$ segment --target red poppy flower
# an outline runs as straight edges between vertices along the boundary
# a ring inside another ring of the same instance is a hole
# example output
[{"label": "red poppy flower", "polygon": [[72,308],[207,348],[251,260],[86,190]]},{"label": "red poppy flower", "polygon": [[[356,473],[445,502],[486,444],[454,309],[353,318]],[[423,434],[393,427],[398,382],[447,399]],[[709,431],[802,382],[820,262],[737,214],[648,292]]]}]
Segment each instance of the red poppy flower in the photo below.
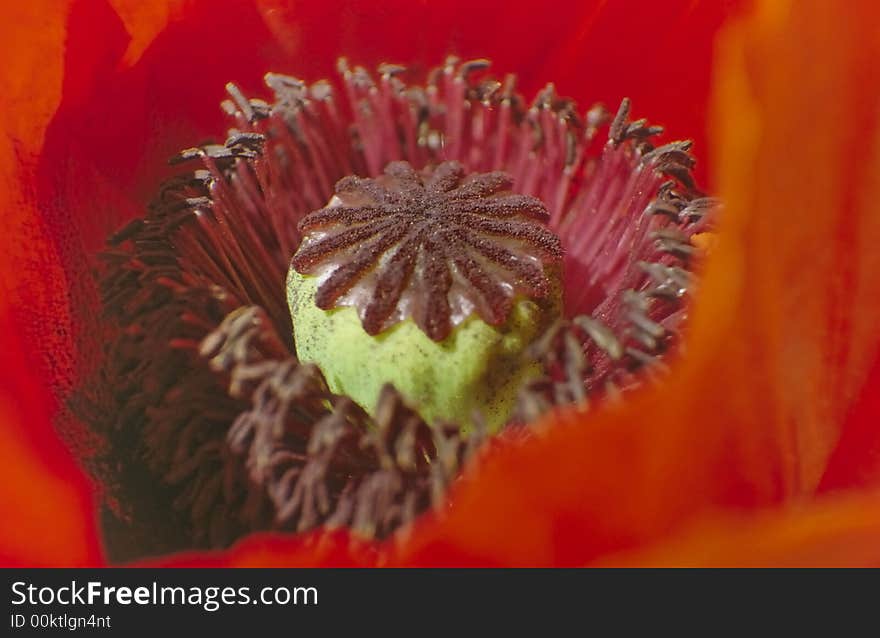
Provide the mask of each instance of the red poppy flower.
[{"label": "red poppy flower", "polygon": [[164,158],[224,129],[213,109],[227,80],[257,93],[256,77],[270,69],[316,79],[329,74],[339,54],[366,65],[389,60],[429,66],[453,51],[463,56],[489,56],[499,68],[518,72],[525,93],[549,80],[581,101],[615,102],[626,95],[674,138],[692,137],[702,159],[697,178],[715,185],[727,204],[703,274],[681,354],[661,381],[589,413],[562,409],[537,424],[529,440],[501,440],[469,467],[449,493],[450,507],[427,515],[382,543],[360,540],[345,531],[249,536],[224,553],[182,556],[178,562],[201,564],[566,565],[611,564],[880,564],[880,433],[878,429],[880,274],[874,249],[880,233],[871,195],[880,184],[879,94],[868,73],[879,57],[875,9],[865,2],[842,14],[818,3],[760,3],[745,19],[721,4],[576,3],[543,13],[502,3],[483,8],[452,2],[439,9],[393,2],[367,8],[353,3],[291,7],[276,2],[158,3],[150,5],[80,0],[60,10],[32,4],[2,22],[11,56],[4,66],[3,209],[3,301],[0,305],[3,504],[17,521],[0,535],[0,555],[7,564],[88,564],[105,562],[109,549],[100,541],[91,485],[73,458],[91,464],[101,443],[63,404],[95,369],[103,330],[90,268],[107,235],[141,211],[161,177]]}]

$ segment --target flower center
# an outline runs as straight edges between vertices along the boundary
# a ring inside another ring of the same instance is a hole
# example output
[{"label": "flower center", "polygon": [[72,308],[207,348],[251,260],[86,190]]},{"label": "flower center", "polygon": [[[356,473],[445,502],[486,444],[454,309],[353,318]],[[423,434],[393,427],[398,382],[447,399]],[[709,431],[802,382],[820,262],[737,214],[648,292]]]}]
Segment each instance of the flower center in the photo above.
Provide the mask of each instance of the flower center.
[{"label": "flower center", "polygon": [[121,560],[193,547],[224,546],[247,532],[264,529],[303,530],[344,524],[364,536],[387,536],[432,505],[442,505],[446,488],[492,429],[529,436],[528,423],[563,405],[580,407],[651,380],[679,340],[700,248],[694,237],[710,228],[714,201],[695,190],[688,142],[653,145],[660,128],[630,118],[627,99],[613,118],[599,105],[581,115],[549,85],[529,104],[516,90],[513,75],[497,81],[487,74],[487,62],[450,59],[421,85],[406,84],[402,67],[381,66],[377,75],[342,62],[340,85],[266,74],[274,100],[248,99],[232,84],[223,107],[233,122],[227,141],[185,150],[174,162],[200,162],[200,166],[165,183],[144,215],[110,238],[99,283],[106,318],[114,332],[97,375],[79,388],[75,407],[106,444],[93,466],[106,488],[121,549],[109,540],[114,558]]}]

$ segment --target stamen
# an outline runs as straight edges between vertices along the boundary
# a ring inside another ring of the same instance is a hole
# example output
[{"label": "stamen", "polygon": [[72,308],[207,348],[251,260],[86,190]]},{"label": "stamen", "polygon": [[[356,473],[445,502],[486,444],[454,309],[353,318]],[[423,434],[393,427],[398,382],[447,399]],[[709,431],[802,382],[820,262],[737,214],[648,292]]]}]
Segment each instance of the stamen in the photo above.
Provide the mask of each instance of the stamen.
[{"label": "stamen", "polygon": [[367,536],[385,536],[443,497],[436,483],[448,483],[475,450],[462,438],[457,427],[430,428],[402,402],[397,392],[389,386],[382,391],[375,421],[349,399],[331,394],[316,367],[297,363],[293,357],[263,358],[266,351],[276,356],[279,339],[266,327],[271,325],[261,308],[252,307],[236,310],[202,343],[201,354],[210,360],[212,369],[227,376],[231,395],[248,400],[251,406],[240,414],[227,433],[228,448],[245,463],[252,488],[260,490],[272,505],[275,527],[303,531],[321,524],[350,527]]}]

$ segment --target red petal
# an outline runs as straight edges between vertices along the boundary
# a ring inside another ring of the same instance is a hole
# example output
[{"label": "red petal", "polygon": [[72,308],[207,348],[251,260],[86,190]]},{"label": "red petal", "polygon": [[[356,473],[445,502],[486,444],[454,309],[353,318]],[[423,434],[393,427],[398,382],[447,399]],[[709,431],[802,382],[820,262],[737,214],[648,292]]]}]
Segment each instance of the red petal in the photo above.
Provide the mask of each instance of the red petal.
[{"label": "red petal", "polygon": [[130,38],[122,63],[123,67],[129,67],[135,64],[161,31],[165,29],[170,21],[179,19],[183,16],[186,0],[153,0],[149,3],[136,0],[107,0],[121,20]]},{"label": "red petal", "polygon": [[294,537],[277,534],[254,534],[241,541],[228,551],[211,553],[199,552],[184,553],[145,563],[146,566],[189,567],[293,567],[298,568],[321,567],[373,567],[377,565],[378,553],[374,543],[353,538],[343,530],[319,531]]},{"label": "red petal", "polygon": [[674,0],[662,2],[621,2],[583,3],[578,11],[579,19],[572,21],[576,30],[555,48],[549,62],[544,65],[539,75],[555,78],[564,91],[576,91],[586,99],[602,101],[615,108],[623,95],[632,98],[635,116],[649,118],[652,124],[663,125],[671,139],[693,139],[696,156],[700,159],[695,174],[699,183],[705,183],[716,147],[708,129],[709,98],[715,37],[719,29],[749,3],[736,0]]},{"label": "red petal", "polygon": [[3,354],[3,365],[0,369],[0,465],[3,469],[0,484],[0,511],[4,512],[5,521],[0,531],[0,566],[80,566],[94,564],[101,559],[96,529],[91,486],[73,460],[51,423],[46,394],[41,392],[39,382],[31,377],[27,352],[22,351],[17,332],[5,306],[0,301],[0,350]]},{"label": "red petal", "polygon": [[671,539],[647,548],[605,557],[597,562],[595,566],[689,567],[880,567],[880,492],[875,491],[861,494],[846,494],[833,499],[825,499],[805,507],[793,508],[779,512],[763,512],[746,516],[731,514],[713,516],[692,525]]},{"label": "red petal", "polygon": [[[4,471],[0,487],[0,507],[7,518],[0,534],[0,565],[80,565],[95,562],[99,557],[90,486],[72,460],[50,422],[50,402],[33,371],[32,355],[23,343],[10,305],[19,279],[25,272],[22,257],[34,247],[17,242],[10,244],[7,239],[0,254],[0,350],[3,354],[3,364],[0,368],[0,466]],[[14,4],[14,14],[0,17],[0,34],[7,50],[0,69],[2,130],[0,143],[0,237],[20,237],[23,228],[31,241],[39,241],[43,231],[35,222],[32,189],[28,188],[35,153],[39,150],[45,126],[58,104],[61,71],[59,63],[63,37],[64,7],[56,3]],[[45,264],[52,258],[41,248],[24,264]],[[38,268],[31,276],[43,276]]]},{"label": "red petal", "polygon": [[857,401],[847,419],[840,442],[834,451],[820,485],[820,490],[824,491],[835,490],[854,485],[880,485],[880,407],[880,357],[878,357]]}]

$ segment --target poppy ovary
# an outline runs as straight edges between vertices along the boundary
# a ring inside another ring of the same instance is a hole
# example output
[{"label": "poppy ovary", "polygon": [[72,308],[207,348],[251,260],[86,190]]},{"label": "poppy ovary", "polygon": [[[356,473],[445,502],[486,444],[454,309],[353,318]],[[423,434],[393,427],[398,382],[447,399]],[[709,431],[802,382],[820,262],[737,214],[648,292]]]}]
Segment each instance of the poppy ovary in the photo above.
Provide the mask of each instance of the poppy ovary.
[{"label": "poppy ovary", "polygon": [[480,417],[494,430],[510,419],[521,386],[544,372],[541,363],[527,355],[528,348],[561,313],[561,246],[559,238],[544,226],[549,216],[543,203],[537,198],[511,192],[512,179],[503,172],[467,174],[459,162],[443,162],[418,171],[406,162],[391,162],[379,178],[346,177],[339,181],[328,205],[304,217],[299,226],[304,238],[292,260],[286,284],[298,358],[319,365],[332,391],[349,396],[371,413],[385,384],[391,382],[428,422],[455,422],[467,427]]}]

